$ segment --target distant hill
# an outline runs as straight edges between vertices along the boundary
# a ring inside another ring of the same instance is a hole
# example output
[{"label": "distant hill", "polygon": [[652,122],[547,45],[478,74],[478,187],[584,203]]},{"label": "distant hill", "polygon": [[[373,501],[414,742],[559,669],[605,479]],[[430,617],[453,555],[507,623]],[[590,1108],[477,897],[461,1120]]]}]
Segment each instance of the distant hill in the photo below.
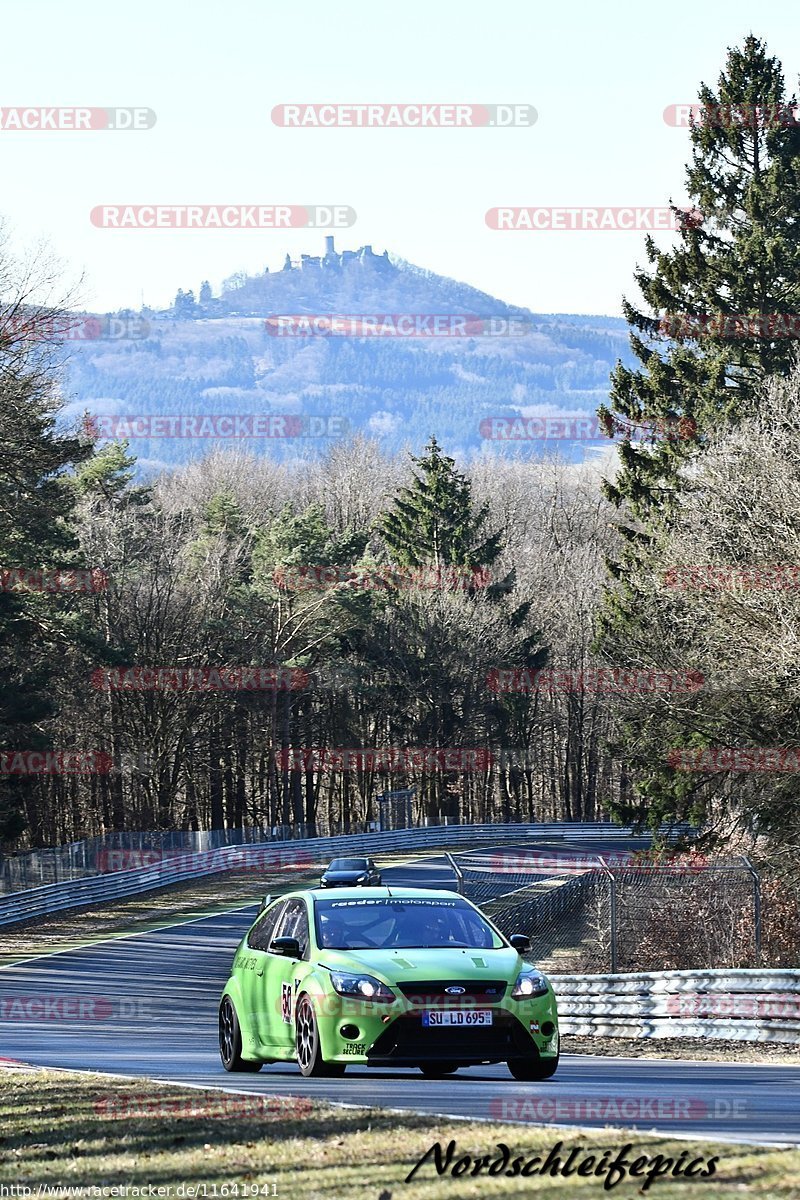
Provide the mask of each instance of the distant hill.
[{"label": "distant hill", "polygon": [[[116,328],[132,329],[134,337],[89,339],[72,345],[67,384],[70,414],[89,411],[101,418],[260,414],[333,417],[332,429],[343,427],[378,437],[387,449],[418,448],[433,432],[449,452],[470,456],[488,444],[486,418],[500,416],[592,415],[608,394],[608,376],[618,358],[631,362],[623,319],[565,314],[543,315],[506,304],[474,288],[364,247],[338,254],[330,238],[326,255],[287,261],[283,270],[229,278],[216,298],[206,284],[197,294],[180,291],[171,310],[117,314]],[[207,453],[215,441],[207,437],[131,437],[131,447],[144,466],[170,466]],[[278,317],[309,318],[350,317],[367,321],[351,328],[360,335],[378,327],[408,329],[417,327],[422,336],[348,336],[303,333],[303,321],[279,322]],[[247,438],[248,448],[280,458],[318,450],[325,440],[298,437]],[[569,458],[579,459],[605,443],[567,440],[490,442],[519,450],[557,448]],[[436,316],[439,328],[464,336],[429,336]],[[104,422],[103,430],[125,431],[124,424]],[[206,422],[206,430],[228,432],[220,423]],[[303,431],[297,420],[288,431]]]}]

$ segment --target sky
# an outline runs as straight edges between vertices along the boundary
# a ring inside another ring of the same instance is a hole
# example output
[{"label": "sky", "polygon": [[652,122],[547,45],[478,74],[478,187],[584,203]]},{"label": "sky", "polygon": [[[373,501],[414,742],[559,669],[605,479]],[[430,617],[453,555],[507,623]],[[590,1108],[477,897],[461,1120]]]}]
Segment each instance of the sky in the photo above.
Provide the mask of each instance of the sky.
[{"label": "sky", "polygon": [[[356,2],[275,4],[274,0],[142,0],[123,6],[90,0],[74,5],[55,0],[1,4],[0,108],[71,106],[148,108],[157,114],[153,128],[134,130],[0,130],[0,213],[16,250],[44,241],[60,259],[67,279],[83,278],[82,303],[96,311],[170,303],[179,287],[196,289],[206,277],[215,289],[233,272],[279,268],[286,254],[323,253],[326,229],[113,229],[92,225],[91,210],[106,205],[347,205],[357,214],[352,227],[334,231],[337,249],[356,248],[365,243],[534,311],[619,315],[621,296],[637,297],[631,273],[644,259],[644,233],[624,230],[495,230],[485,223],[488,209],[505,206],[657,207],[684,202],[688,132],[664,122],[665,107],[695,100],[700,80],[715,85],[728,48],[755,32],[783,63],[789,92],[798,90],[800,9],[782,0],[672,0],[648,6],[637,0],[542,2],[538,0],[405,0],[399,5]],[[538,117],[530,127],[390,128],[286,128],[272,122],[273,107],[291,103],[408,103],[533,105]]]}]

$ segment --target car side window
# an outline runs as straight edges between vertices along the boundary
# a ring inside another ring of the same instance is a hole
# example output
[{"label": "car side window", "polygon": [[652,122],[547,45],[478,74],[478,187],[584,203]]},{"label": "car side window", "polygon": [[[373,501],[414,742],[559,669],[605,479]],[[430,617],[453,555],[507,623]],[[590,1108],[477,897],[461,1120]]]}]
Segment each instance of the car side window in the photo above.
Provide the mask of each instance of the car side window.
[{"label": "car side window", "polygon": [[286,902],[280,901],[266,910],[262,916],[252,928],[248,936],[247,943],[249,948],[258,950],[267,951],[272,940],[277,922],[286,907]]},{"label": "car side window", "polygon": [[462,937],[469,944],[478,948],[493,948],[495,944],[494,937],[490,928],[484,925],[474,913],[468,911],[459,914],[463,932]]},{"label": "car side window", "polygon": [[303,900],[295,899],[287,902],[286,909],[282,920],[275,933],[274,937],[293,937],[297,939],[300,945],[301,957],[306,960],[309,956],[309,925],[306,905]]}]

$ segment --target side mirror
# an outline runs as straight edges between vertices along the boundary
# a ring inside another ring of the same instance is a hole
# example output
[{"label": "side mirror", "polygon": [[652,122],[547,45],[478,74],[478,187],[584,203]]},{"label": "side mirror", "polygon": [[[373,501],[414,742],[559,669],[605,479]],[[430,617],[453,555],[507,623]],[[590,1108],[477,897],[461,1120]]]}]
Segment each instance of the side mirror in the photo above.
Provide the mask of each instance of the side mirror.
[{"label": "side mirror", "polygon": [[528,936],[520,933],[510,935],[509,941],[511,945],[520,955],[530,950],[531,946],[530,940]]},{"label": "side mirror", "polygon": [[301,953],[300,944],[297,938],[291,937],[280,937],[273,940],[270,945],[270,952],[281,955],[297,959],[301,959]]},{"label": "side mirror", "polygon": [[265,910],[272,901],[273,897],[269,894],[264,896],[261,902],[259,910],[259,914]]}]

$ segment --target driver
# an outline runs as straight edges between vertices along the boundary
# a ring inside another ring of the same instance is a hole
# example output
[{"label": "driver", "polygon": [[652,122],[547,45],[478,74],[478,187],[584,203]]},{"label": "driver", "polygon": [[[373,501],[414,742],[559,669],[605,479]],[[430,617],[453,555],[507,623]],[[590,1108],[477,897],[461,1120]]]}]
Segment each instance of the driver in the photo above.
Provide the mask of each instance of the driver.
[{"label": "driver", "polygon": [[418,922],[420,946],[441,947],[447,946],[450,941],[450,929],[448,920],[443,914],[436,912],[433,908],[422,912]]},{"label": "driver", "polygon": [[335,916],[321,915],[321,921],[320,936],[322,948],[346,948],[347,944],[346,930],[342,920]]}]

